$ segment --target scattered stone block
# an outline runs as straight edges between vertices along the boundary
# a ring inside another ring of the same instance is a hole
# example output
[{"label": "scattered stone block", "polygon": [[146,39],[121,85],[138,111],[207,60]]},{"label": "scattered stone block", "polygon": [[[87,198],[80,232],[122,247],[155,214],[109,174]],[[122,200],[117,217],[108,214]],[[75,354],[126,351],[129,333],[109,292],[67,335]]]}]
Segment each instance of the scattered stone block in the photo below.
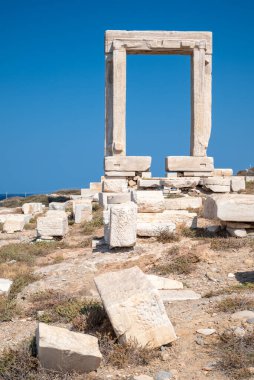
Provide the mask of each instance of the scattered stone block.
[{"label": "scattered stone block", "polygon": [[126,178],[131,177],[135,177],[135,171],[106,171],[105,174],[106,177],[121,177]]},{"label": "scattered stone block", "polygon": [[116,193],[112,195],[108,195],[107,197],[107,201],[108,205],[113,204],[120,204],[128,202],[132,201],[131,200],[131,193],[129,192],[127,193],[120,193],[118,194]]},{"label": "scattered stone block", "polygon": [[13,282],[14,281],[12,281],[8,279],[0,278],[0,295],[3,294],[8,294],[10,289]]},{"label": "scattered stone block", "polygon": [[127,203],[110,205],[109,233],[109,242],[110,248],[119,247],[131,247],[136,244],[137,224],[137,205],[133,202],[129,202]]},{"label": "scattered stone block", "polygon": [[152,173],[150,172],[142,172],[141,174],[141,178],[151,178],[152,177]]},{"label": "scattered stone block", "polygon": [[165,201],[166,210],[185,210],[190,208],[193,209],[198,209],[202,207],[202,198],[200,197],[180,197],[178,198],[166,198]]},{"label": "scattered stone block", "polygon": [[109,156],[104,158],[104,167],[106,172],[109,171],[127,171],[142,172],[146,172],[150,170],[151,164],[151,157],[149,156]]},{"label": "scattered stone block", "polygon": [[102,190],[102,183],[100,182],[91,182],[89,188],[90,186],[90,190],[94,190],[98,192],[101,192]]},{"label": "scattered stone block", "polygon": [[119,193],[126,192],[128,191],[127,184],[127,180],[125,179],[105,179],[102,186],[103,192],[108,193]]},{"label": "scattered stone block", "polygon": [[239,229],[231,228],[227,227],[227,230],[229,234],[233,237],[237,237],[242,238],[247,236],[247,233],[245,229]]},{"label": "scattered stone block", "polygon": [[216,193],[223,193],[230,192],[230,186],[231,182],[230,177],[225,177],[213,176],[215,177],[203,178],[202,181],[202,185],[207,189],[212,191]]},{"label": "scattered stone block", "polygon": [[92,219],[92,204],[91,200],[76,200],[78,201],[73,201],[73,209],[74,219],[76,224],[79,224],[83,222],[91,221]]},{"label": "scattered stone block", "polygon": [[27,214],[32,215],[39,213],[42,213],[44,208],[42,204],[42,203],[35,202],[31,203],[33,202],[29,203],[25,203],[22,205],[22,209],[23,213],[27,215]]},{"label": "scattered stone block", "polygon": [[73,332],[63,328],[48,325],[43,323],[39,323],[36,333],[36,340],[38,356],[40,362],[43,368],[51,370],[69,372],[74,371],[78,373],[90,372],[96,370],[99,366],[102,360],[102,356],[99,350],[98,339],[93,336],[81,333]]},{"label": "scattered stone block", "polygon": [[161,212],[165,210],[165,202],[162,191],[137,191],[136,194],[136,201],[138,208],[138,212],[141,213],[156,213]]},{"label": "scattered stone block", "polygon": [[50,210],[46,213],[46,217],[39,217],[37,220],[37,233],[39,237],[55,237],[59,236],[62,237],[66,235],[68,231],[68,221],[67,214],[63,211]]},{"label": "scattered stone block", "polygon": [[31,219],[31,215],[14,214],[10,214],[6,219],[3,225],[3,232],[5,232],[11,234],[20,231],[22,231],[26,223]]},{"label": "scattered stone block", "polygon": [[160,189],[162,187],[160,179],[156,179],[150,178],[146,179],[140,178],[137,183],[138,189],[144,189],[149,188]]},{"label": "scattered stone block", "polygon": [[49,210],[65,211],[66,206],[66,202],[53,202],[49,203]]},{"label": "scattered stone block", "polygon": [[183,289],[183,283],[179,281],[167,278],[154,275],[147,275],[147,276],[149,280],[156,289],[161,290],[170,290]]},{"label": "scattered stone block", "polygon": [[155,222],[141,223],[137,223],[137,235],[141,237],[157,237],[164,233],[170,234],[174,233],[176,229],[176,225],[173,223],[169,221],[170,222]]},{"label": "scattered stone block", "polygon": [[170,178],[166,178],[161,180],[161,185],[164,186],[171,188],[181,189],[184,188],[194,188],[199,185],[200,177],[172,177]]},{"label": "scattered stone block", "polygon": [[207,197],[204,203],[204,217],[208,219],[219,219],[223,221],[231,222],[254,222],[254,195],[240,194],[230,194],[226,195],[214,195]]},{"label": "scattered stone block", "polygon": [[95,277],[95,283],[111,323],[120,342],[123,343],[134,340],[139,344],[143,346],[149,345],[152,347],[159,347],[175,340],[176,336],[174,329],[167,315],[162,301],[157,290],[150,282],[145,274],[137,267],[114,272],[109,272]]},{"label": "scattered stone block", "polygon": [[186,177],[209,177],[213,176],[213,172],[212,171],[204,172],[195,172],[185,171],[184,173],[183,171],[183,176]]},{"label": "scattered stone block", "polygon": [[233,174],[233,170],[231,169],[214,169],[213,174],[215,176],[232,176]]},{"label": "scattered stone block", "polygon": [[162,298],[163,302],[183,301],[190,300],[196,300],[201,298],[201,295],[193,291],[188,289],[183,289],[185,290],[159,290],[160,297]]},{"label": "scattered stone block", "polygon": [[242,190],[245,190],[246,185],[245,178],[242,176],[235,176],[231,177],[231,191],[234,192],[238,192]]},{"label": "scattered stone block", "polygon": [[138,213],[138,223],[165,223],[169,222],[173,223],[177,225],[183,225],[190,228],[197,228],[197,214],[195,213],[191,213],[185,210],[167,210],[161,213]]},{"label": "scattered stone block", "polygon": [[252,176],[246,176],[245,178],[246,182],[254,182],[254,175]]},{"label": "scattered stone block", "polygon": [[213,171],[214,169],[213,158],[211,157],[205,157],[183,156],[167,156],[165,162],[165,167],[166,171],[181,172],[188,172],[186,171],[198,172],[203,171],[201,172]]},{"label": "scattered stone block", "polygon": [[81,198],[86,199],[90,199],[95,201],[98,200],[98,192],[97,190],[85,189],[81,189]]}]

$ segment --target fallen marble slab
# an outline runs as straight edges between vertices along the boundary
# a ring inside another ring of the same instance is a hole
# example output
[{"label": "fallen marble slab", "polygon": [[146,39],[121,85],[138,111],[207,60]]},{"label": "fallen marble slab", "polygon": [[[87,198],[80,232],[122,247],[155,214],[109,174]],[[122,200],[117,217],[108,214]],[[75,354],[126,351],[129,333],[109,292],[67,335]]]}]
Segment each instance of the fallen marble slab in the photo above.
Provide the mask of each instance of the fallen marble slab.
[{"label": "fallen marble slab", "polygon": [[201,298],[201,295],[192,290],[185,289],[183,290],[159,290],[159,293],[164,303],[165,302],[183,301],[190,300],[196,300]]}]

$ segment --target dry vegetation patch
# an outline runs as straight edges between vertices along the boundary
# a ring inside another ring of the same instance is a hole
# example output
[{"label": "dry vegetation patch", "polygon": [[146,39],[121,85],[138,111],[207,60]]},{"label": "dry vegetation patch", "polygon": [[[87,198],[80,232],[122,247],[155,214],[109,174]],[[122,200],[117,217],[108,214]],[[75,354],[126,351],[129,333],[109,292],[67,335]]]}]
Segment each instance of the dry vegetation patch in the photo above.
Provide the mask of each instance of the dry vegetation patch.
[{"label": "dry vegetation patch", "polygon": [[103,211],[101,207],[96,207],[96,209],[93,213],[93,217],[91,221],[87,222],[83,222],[80,227],[81,230],[84,235],[92,235],[96,230],[97,229],[103,226]]},{"label": "dry vegetation patch", "polygon": [[216,306],[215,304],[215,309],[220,312],[230,313],[234,313],[234,312],[243,310],[247,309],[250,310],[254,310],[254,298],[246,295],[232,295],[234,296],[229,296],[217,302]]},{"label": "dry vegetation patch", "polygon": [[250,369],[252,367],[254,367],[254,332],[247,333],[242,337],[235,336],[233,332],[229,331],[230,332],[224,332],[220,337],[215,347],[215,355],[220,358],[217,366],[223,373],[228,375],[230,380],[248,379],[252,377]]}]

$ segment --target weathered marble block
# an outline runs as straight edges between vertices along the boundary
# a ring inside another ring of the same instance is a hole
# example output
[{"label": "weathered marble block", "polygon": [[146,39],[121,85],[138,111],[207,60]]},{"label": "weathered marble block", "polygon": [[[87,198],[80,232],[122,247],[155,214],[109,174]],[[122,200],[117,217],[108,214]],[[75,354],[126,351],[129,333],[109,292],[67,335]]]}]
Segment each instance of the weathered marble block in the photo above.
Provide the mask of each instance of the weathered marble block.
[{"label": "weathered marble block", "polygon": [[38,213],[42,213],[45,206],[42,205],[44,204],[37,202],[32,202],[30,203],[24,203],[22,206],[22,210],[24,214],[28,214],[33,215]]},{"label": "weathered marble block", "polygon": [[138,218],[137,216],[138,223],[165,223],[169,222],[173,223],[177,226],[178,225],[185,225],[186,227],[193,228],[197,228],[197,215],[196,213],[192,213],[185,210],[165,210],[164,212],[160,213],[138,213]]},{"label": "weathered marble block", "polygon": [[177,188],[177,189],[186,188],[193,188],[199,185],[200,177],[172,177],[170,178],[166,178],[161,180],[161,183],[163,186]]},{"label": "weathered marble block", "polygon": [[127,184],[128,186],[128,184],[126,179],[106,179],[103,181],[102,190],[103,192],[108,193],[116,193],[127,192],[128,190]]},{"label": "weathered marble block", "polygon": [[78,201],[73,201],[73,209],[74,219],[76,224],[79,224],[83,222],[91,221],[92,219],[92,204],[91,200],[76,200]]},{"label": "weathered marble block", "polygon": [[189,171],[198,172],[203,171],[201,172],[213,171],[214,169],[213,157],[205,157],[183,156],[168,156],[165,160],[165,167],[166,171],[176,171],[176,172],[180,171],[185,172]]},{"label": "weathered marble block", "polygon": [[216,169],[218,168],[214,169],[214,173],[213,171],[214,176],[232,176],[233,174],[233,170],[231,169]]},{"label": "weathered marble block", "polygon": [[18,214],[9,214],[5,220],[3,226],[3,232],[10,233],[19,232],[17,231],[22,231],[26,223],[28,223],[32,216],[27,214],[26,215]]},{"label": "weathered marble block", "polygon": [[144,191],[140,190],[142,191],[137,191],[135,194],[136,199],[135,200],[137,204],[138,208],[138,212],[147,213],[154,213],[163,212],[165,209],[165,202],[162,191]]},{"label": "weathered marble block", "polygon": [[203,186],[207,189],[212,191],[216,193],[223,193],[230,192],[231,179],[230,177],[212,176],[214,177],[204,178],[202,179],[201,182]]},{"label": "weathered marble block", "polygon": [[254,195],[240,194],[228,194],[226,195],[214,195],[210,196],[205,200],[204,205],[204,217],[208,219],[219,219],[223,221],[244,222],[254,222]]},{"label": "weathered marble block", "polygon": [[168,221],[170,222],[147,222],[137,223],[137,235],[141,237],[157,237],[161,235],[159,234],[165,233],[170,234],[174,233],[176,229],[176,225],[172,222]]},{"label": "weathered marble block", "polygon": [[166,198],[165,200],[165,204],[166,210],[185,210],[190,208],[193,209],[198,209],[202,207],[202,198],[200,197],[181,197],[177,198]]},{"label": "weathered marble block", "polygon": [[129,202],[127,203],[119,204],[115,204],[110,206],[109,226],[109,239],[108,237],[110,248],[118,247],[133,247],[136,243],[137,219],[137,205],[133,202]]},{"label": "weathered marble block", "polygon": [[45,237],[53,237],[58,236],[62,237],[67,234],[68,230],[68,220],[67,215],[64,211],[60,211],[50,210],[46,213],[46,217],[39,217],[37,220],[37,232],[38,236]]},{"label": "weathered marble block", "polygon": [[60,210],[65,211],[66,205],[67,202],[52,202],[50,203],[49,204],[49,210]]},{"label": "weathered marble block", "polygon": [[99,367],[102,359],[98,344],[98,340],[96,337],[86,334],[74,332],[68,330],[64,328],[53,326],[43,323],[39,323],[36,333],[36,340],[38,356],[40,362],[43,368],[56,371],[84,373],[94,371]]},{"label": "weathered marble block", "polygon": [[101,192],[102,190],[102,183],[100,182],[91,182],[89,188],[90,186],[90,190],[94,190],[98,192]]},{"label": "weathered marble block", "polygon": [[109,156],[104,158],[104,167],[106,172],[109,171],[125,171],[144,172],[149,171],[151,166],[151,157],[149,156]]},{"label": "weathered marble block", "polygon": [[233,192],[237,192],[243,190],[245,190],[246,185],[245,178],[244,176],[235,176],[231,177],[231,191]]},{"label": "weathered marble block", "polygon": [[175,340],[176,336],[174,329],[167,315],[162,301],[157,290],[152,284],[144,273],[137,267],[114,272],[109,272],[95,277],[95,283],[109,318],[117,336],[118,336],[121,343],[135,340],[139,344],[142,346],[150,345],[152,347],[159,347]]}]

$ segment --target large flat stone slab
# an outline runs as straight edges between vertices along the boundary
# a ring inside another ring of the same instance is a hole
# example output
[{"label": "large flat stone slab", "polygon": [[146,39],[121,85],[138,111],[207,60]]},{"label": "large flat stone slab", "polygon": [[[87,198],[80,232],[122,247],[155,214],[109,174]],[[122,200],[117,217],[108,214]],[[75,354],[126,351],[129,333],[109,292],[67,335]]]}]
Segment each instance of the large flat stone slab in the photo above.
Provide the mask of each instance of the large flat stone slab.
[{"label": "large flat stone slab", "polygon": [[148,344],[152,347],[159,347],[175,340],[176,336],[174,329],[167,315],[162,301],[157,290],[151,283],[145,274],[137,267],[114,272],[109,272],[95,277],[95,283],[105,308],[116,334],[122,343],[130,341],[134,339],[139,344],[143,346]]},{"label": "large flat stone slab", "polygon": [[108,156],[110,157],[105,157],[104,162],[104,167],[105,171],[126,171],[145,172],[150,170],[151,164],[151,157],[149,156]]},{"label": "large flat stone slab", "polygon": [[171,221],[167,222],[150,222],[144,223],[146,222],[141,223],[137,223],[137,235],[141,237],[157,237],[161,235],[163,233],[170,234],[174,233],[176,229],[176,225],[172,222]]},{"label": "large flat stone slab", "polygon": [[102,359],[102,356],[99,350],[97,337],[81,333],[72,332],[64,328],[48,325],[43,323],[39,323],[36,334],[36,340],[38,355],[38,357],[43,368],[59,371],[69,372],[74,371],[78,373],[88,372],[96,370],[99,366]]},{"label": "large flat stone slab", "polygon": [[38,202],[32,202],[30,203],[25,203],[22,205],[22,209],[23,213],[27,215],[28,214],[33,215],[38,213],[42,213],[44,208],[43,204]]},{"label": "large flat stone slab", "polygon": [[197,215],[196,213],[192,213],[185,210],[165,210],[164,212],[160,213],[138,213],[137,219],[138,223],[165,223],[169,222],[173,223],[177,225],[184,225],[187,227],[193,228],[197,228]]},{"label": "large flat stone slab", "polygon": [[194,188],[199,185],[200,177],[170,177],[161,180],[161,185],[165,187],[171,187],[179,189],[184,188]]},{"label": "large flat stone slab", "polygon": [[190,300],[196,300],[201,298],[201,295],[197,293],[192,290],[185,289],[181,290],[166,290],[162,289],[164,290],[159,290],[159,293],[164,303],[165,302],[183,301]]},{"label": "large flat stone slab", "polygon": [[102,187],[102,191],[106,193],[117,193],[126,192],[128,191],[127,184],[128,184],[126,179],[105,179],[103,182]]},{"label": "large flat stone slab", "polygon": [[180,171],[185,172],[190,171],[197,172],[201,172],[213,171],[214,169],[213,157],[205,157],[183,156],[168,156],[165,160],[165,167],[166,171]]},{"label": "large flat stone slab", "polygon": [[225,195],[213,195],[207,198],[204,203],[204,217],[208,219],[219,219],[223,221],[242,222],[254,222],[254,195],[240,194],[229,194]]}]

